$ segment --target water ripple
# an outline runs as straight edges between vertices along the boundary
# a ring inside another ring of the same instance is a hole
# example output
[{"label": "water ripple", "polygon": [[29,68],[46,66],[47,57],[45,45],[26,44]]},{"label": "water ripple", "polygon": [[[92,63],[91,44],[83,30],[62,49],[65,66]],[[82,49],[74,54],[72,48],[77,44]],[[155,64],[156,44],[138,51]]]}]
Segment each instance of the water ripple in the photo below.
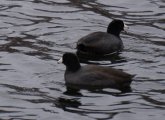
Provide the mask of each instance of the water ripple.
[{"label": "water ripple", "polygon": [[[86,120],[110,119],[117,120],[129,119],[134,120],[149,120],[153,119],[164,120],[164,112],[165,106],[164,97],[165,59],[164,49],[165,44],[164,39],[165,26],[164,25],[165,9],[163,0],[142,0],[138,1],[124,0],[125,1],[117,0],[61,0],[1,0],[0,11],[0,72],[0,119],[18,119],[34,120],[38,119],[59,120],[75,120],[79,119]],[[91,91],[81,90],[79,95],[70,95],[66,94],[66,88],[63,73],[64,75],[65,66],[57,64],[57,60],[61,57],[64,52],[75,52],[77,40],[91,32],[100,31],[106,31],[107,26],[112,19],[121,19],[130,26],[129,32],[120,34],[125,46],[125,50],[113,61],[109,59],[98,61],[88,61],[83,64],[97,64],[117,68],[136,75],[132,84],[132,92],[128,93],[120,93],[120,91],[109,89],[105,89],[101,91]]]}]

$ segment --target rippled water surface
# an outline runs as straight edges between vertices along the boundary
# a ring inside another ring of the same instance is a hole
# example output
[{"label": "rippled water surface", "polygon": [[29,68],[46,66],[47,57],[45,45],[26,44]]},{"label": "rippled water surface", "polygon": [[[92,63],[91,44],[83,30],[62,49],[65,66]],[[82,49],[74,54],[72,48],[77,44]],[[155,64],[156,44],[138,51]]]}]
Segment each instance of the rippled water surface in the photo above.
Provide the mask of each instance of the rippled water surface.
[{"label": "rippled water surface", "polygon": [[[1,0],[0,5],[0,119],[3,120],[76,120],[159,120],[164,120],[165,114],[165,0]],[[85,90],[80,91],[81,95],[65,95],[66,88],[63,75],[65,70],[65,66],[61,64],[57,64],[57,61],[65,51],[75,52],[76,43],[78,39],[87,34],[96,31],[105,31],[108,24],[114,18],[124,20],[130,28],[127,33],[122,33],[121,36],[126,48],[120,56],[125,60],[112,65],[110,61],[97,61],[101,64],[114,67],[136,75],[132,84],[132,92],[128,93],[121,93],[117,90],[105,89],[101,92],[93,92]]]}]

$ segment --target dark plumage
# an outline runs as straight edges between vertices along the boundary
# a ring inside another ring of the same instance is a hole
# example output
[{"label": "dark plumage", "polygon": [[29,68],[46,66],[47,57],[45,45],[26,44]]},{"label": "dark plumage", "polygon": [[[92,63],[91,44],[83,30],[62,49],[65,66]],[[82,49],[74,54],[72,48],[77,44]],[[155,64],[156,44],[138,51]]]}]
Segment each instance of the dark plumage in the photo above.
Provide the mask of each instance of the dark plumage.
[{"label": "dark plumage", "polygon": [[78,55],[85,55],[104,56],[104,55],[118,53],[123,50],[123,43],[120,37],[120,32],[124,30],[126,28],[128,28],[124,23],[122,20],[113,20],[109,25],[107,29],[107,32],[95,32],[87,35],[78,40],[77,45],[77,51]]},{"label": "dark plumage", "polygon": [[78,58],[75,54],[71,53],[65,53],[60,61],[66,66],[65,76],[65,80],[67,87],[77,89],[94,89],[109,88],[113,88],[118,89],[122,91],[128,88],[130,88],[130,85],[132,81],[133,75],[131,75],[120,70],[115,69],[113,68],[101,66],[95,65],[89,65],[81,66],[79,62]]}]

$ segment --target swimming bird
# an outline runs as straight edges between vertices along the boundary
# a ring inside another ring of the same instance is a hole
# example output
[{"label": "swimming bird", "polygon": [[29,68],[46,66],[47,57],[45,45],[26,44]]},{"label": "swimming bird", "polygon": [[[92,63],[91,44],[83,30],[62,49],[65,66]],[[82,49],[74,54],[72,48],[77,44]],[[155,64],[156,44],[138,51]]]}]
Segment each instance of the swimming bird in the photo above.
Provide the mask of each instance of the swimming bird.
[{"label": "swimming bird", "polygon": [[122,51],[124,47],[123,44],[123,43],[120,37],[120,32],[128,29],[128,26],[124,24],[125,23],[121,20],[116,19],[111,22],[110,23],[107,28],[107,32],[94,32],[87,35],[79,39],[77,43],[77,52],[78,56],[103,56],[111,54],[116,54]]},{"label": "swimming bird", "polygon": [[58,61],[58,63],[62,63],[66,66],[66,70],[64,75],[65,81],[65,83],[68,88],[77,89],[77,90],[82,89],[93,89],[112,88],[117,89],[123,91],[130,89],[130,85],[134,76],[130,74],[114,68],[104,66],[94,65],[87,65],[81,66],[79,62],[79,60],[76,54],[72,53],[64,53],[62,58]]}]

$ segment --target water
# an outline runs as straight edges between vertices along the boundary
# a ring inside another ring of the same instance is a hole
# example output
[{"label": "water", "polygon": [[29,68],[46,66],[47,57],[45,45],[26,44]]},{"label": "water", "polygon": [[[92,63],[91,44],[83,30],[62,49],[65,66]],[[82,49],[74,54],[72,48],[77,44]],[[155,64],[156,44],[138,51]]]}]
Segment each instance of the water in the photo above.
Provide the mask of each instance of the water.
[{"label": "water", "polygon": [[[0,7],[0,120],[54,120],[111,120],[164,120],[165,114],[165,40],[165,0],[138,0],[136,1],[128,0],[57,0],[1,0]],[[126,24],[130,27],[128,33],[121,34],[125,47],[124,51],[120,56],[126,60],[112,65],[109,61],[99,61],[99,63],[114,67],[136,75],[132,84],[132,92],[123,94],[116,90],[109,89],[105,89],[101,92],[93,92],[85,90],[80,91],[82,95],[78,96],[74,95],[72,96],[63,94],[66,90],[63,76],[65,68],[64,65],[57,64],[57,60],[61,57],[63,53],[67,51],[72,52],[76,51],[75,47],[78,39],[87,34],[96,31],[106,31],[107,24],[114,18],[124,20]]]}]

